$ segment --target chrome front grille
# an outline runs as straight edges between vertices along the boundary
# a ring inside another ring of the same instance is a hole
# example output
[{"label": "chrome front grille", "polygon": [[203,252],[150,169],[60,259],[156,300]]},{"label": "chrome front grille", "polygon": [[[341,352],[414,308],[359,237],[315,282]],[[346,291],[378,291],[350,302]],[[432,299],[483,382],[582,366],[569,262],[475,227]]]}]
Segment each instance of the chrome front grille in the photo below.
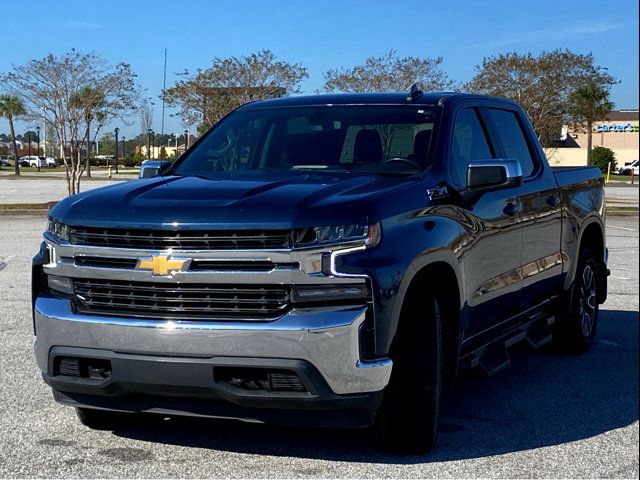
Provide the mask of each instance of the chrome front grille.
[{"label": "chrome front grille", "polygon": [[[292,270],[301,268],[299,262],[276,262],[268,260],[236,260],[232,259],[222,260],[213,260],[203,259],[201,260],[193,260],[189,265],[188,271],[243,272],[269,272],[275,269],[281,269]],[[89,256],[81,255],[75,257],[74,262],[75,266],[86,267],[120,269],[132,270],[136,268],[139,258],[133,258],[109,257]]]},{"label": "chrome front grille", "polygon": [[75,306],[79,312],[85,313],[147,318],[190,319],[218,319],[255,320],[276,318],[286,313],[290,305],[290,287],[279,285],[246,285],[154,283],[105,280],[94,280],[76,279],[74,283],[75,297]]},{"label": "chrome front grille", "polygon": [[274,249],[289,248],[291,244],[291,235],[289,230],[280,230],[186,231],[122,229],[91,227],[70,227],[69,234],[71,244],[104,247],[161,250],[171,249],[180,250],[233,250],[256,249]]}]

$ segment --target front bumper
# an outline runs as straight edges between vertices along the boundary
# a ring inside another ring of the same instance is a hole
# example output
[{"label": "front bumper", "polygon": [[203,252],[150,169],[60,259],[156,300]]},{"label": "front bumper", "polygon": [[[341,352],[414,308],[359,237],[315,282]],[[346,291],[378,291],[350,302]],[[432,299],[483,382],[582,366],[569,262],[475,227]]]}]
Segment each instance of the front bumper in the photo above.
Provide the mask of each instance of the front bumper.
[{"label": "front bumper", "polygon": [[[334,404],[350,408],[358,407],[375,408],[379,402],[379,394],[388,383],[392,366],[390,358],[368,363],[360,359],[359,329],[365,318],[367,307],[336,307],[329,309],[294,309],[277,320],[266,322],[219,322],[150,320],[76,314],[67,299],[41,295],[35,300],[34,315],[37,338],[35,346],[37,361],[46,381],[57,391],[57,398],[65,403],[87,405],[86,395],[95,396],[92,405],[101,397],[98,407],[121,410],[126,403],[116,401],[115,397],[150,393],[159,397],[189,396],[194,398],[203,395],[248,407],[274,407],[324,409]],[[226,365],[264,366],[265,362],[273,368],[287,368],[302,372],[306,383],[312,384],[308,398],[303,399],[297,394],[266,395],[259,398],[244,398],[236,392],[222,392],[214,385],[211,367]],[[111,359],[114,364],[113,377],[106,383],[54,374],[53,358],[67,348],[79,356],[94,349],[93,356]],[[359,401],[348,397],[364,395]],[[105,403],[105,397],[114,397]],[[176,410],[168,407],[167,412]]]}]

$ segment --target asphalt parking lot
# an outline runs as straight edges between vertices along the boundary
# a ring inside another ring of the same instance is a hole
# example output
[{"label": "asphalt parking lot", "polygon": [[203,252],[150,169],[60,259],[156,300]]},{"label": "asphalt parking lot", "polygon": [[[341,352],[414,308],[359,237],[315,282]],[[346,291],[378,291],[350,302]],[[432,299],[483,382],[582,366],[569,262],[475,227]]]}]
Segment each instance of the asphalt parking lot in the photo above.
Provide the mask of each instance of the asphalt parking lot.
[{"label": "asphalt parking lot", "polygon": [[36,251],[46,221],[44,216],[5,216],[0,217],[0,443],[0,477],[234,477],[349,477],[368,478],[481,477],[502,478],[525,477],[638,478],[638,367],[638,312],[639,306],[638,217],[609,217],[607,230],[611,272],[608,302],[602,306],[597,343],[587,355],[571,356],[519,347],[512,351],[512,367],[488,379],[461,378],[447,396],[438,445],[431,454],[422,456],[393,456],[376,450],[366,431],[275,427],[218,421],[162,420],[112,431],[92,431],[80,425],[72,409],[55,404],[48,388],[41,380],[33,356],[29,293],[30,256]]}]

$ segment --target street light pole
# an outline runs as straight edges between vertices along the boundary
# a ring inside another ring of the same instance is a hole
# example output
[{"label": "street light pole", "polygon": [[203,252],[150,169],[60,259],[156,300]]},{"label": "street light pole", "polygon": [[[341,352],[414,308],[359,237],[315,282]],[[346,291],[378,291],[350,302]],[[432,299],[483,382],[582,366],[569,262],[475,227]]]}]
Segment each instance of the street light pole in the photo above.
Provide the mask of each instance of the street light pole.
[{"label": "street light pole", "polygon": [[185,139],[185,153],[188,148],[189,146],[189,131],[187,130],[186,129],[184,133]]},{"label": "street light pole", "polygon": [[114,130],[115,136],[115,173],[118,173],[118,144],[119,146],[118,139],[119,129],[117,126]]},{"label": "street light pole", "polygon": [[40,159],[39,157],[40,153],[39,148],[40,150],[40,126],[36,126],[37,138],[37,158],[38,156],[37,164],[38,172],[40,172]]}]

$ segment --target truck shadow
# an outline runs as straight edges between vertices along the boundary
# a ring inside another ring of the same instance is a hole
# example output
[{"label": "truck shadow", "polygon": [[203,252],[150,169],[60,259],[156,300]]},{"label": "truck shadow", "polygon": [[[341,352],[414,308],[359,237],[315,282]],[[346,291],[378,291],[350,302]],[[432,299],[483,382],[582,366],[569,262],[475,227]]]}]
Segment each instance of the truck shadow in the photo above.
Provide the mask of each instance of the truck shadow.
[{"label": "truck shadow", "polygon": [[459,379],[446,396],[438,444],[429,455],[409,456],[388,454],[377,449],[368,430],[354,430],[307,428],[289,428],[211,420],[173,419],[166,421],[155,421],[114,431],[116,435],[140,440],[242,453],[373,463],[407,464],[477,458],[561,444],[588,438],[629,425],[638,420],[638,312],[602,310],[600,314],[598,341],[588,354],[573,356],[544,351],[534,352],[523,346],[511,350],[512,365],[508,369],[492,377],[483,379],[468,377]]}]

